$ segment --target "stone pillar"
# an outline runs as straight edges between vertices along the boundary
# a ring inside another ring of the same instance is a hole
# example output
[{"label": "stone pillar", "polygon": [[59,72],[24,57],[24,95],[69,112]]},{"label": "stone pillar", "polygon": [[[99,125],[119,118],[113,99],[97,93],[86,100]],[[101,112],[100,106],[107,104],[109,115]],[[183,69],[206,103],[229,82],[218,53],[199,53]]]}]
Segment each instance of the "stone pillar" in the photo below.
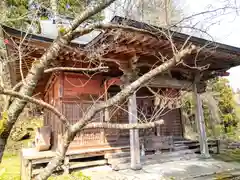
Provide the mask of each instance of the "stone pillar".
[{"label": "stone pillar", "polygon": [[[135,170],[139,170],[143,167],[141,167],[140,158],[140,151],[139,134],[139,130],[137,129],[131,129],[130,132],[130,145],[131,163],[131,169]],[[136,97],[136,93],[133,93],[130,97],[129,95],[128,107],[129,119],[129,123],[136,123],[138,122],[137,115],[137,108]]]},{"label": "stone pillar", "polygon": [[197,127],[199,135],[199,139],[200,147],[201,156],[204,158],[209,158],[210,156],[208,147],[206,131],[204,118],[203,111],[202,102],[200,96],[199,92],[198,94],[198,89],[197,84],[199,81],[199,76],[198,74],[195,78],[195,80],[193,86],[193,93],[196,105],[195,108],[196,108],[195,117]]}]

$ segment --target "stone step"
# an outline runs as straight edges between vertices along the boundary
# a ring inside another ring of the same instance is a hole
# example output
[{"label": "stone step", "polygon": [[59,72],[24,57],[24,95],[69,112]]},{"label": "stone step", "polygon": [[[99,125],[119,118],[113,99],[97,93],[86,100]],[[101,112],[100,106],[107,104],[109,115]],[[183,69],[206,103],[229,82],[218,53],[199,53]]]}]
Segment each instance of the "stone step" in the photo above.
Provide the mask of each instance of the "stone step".
[{"label": "stone step", "polygon": [[113,159],[117,158],[130,157],[130,152],[121,152],[117,153],[106,153],[104,157],[106,159]]},{"label": "stone step", "polygon": [[[158,164],[161,163],[175,161],[182,160],[186,160],[195,158],[198,156],[195,154],[188,154],[184,156],[168,157],[163,157],[159,159],[158,157],[154,157],[154,155],[152,158],[148,158],[143,160],[141,158],[141,164],[144,165]],[[130,167],[130,160],[129,162],[121,163],[116,162],[112,164],[111,165],[112,169],[116,171],[120,170],[129,169]],[[157,154],[156,156],[158,156]]]},{"label": "stone step", "polygon": [[174,141],[174,144],[188,144],[191,143],[189,144],[193,143],[197,143],[199,141],[192,141],[188,140],[184,140],[182,141]]},{"label": "stone step", "polygon": [[188,150],[184,150],[173,152],[171,152],[163,153],[162,156],[166,156],[173,155],[171,156],[179,155],[194,154],[195,154],[195,151],[194,150],[186,149]]},{"label": "stone step", "polygon": [[177,151],[189,149],[189,147],[185,145],[180,145],[182,146],[176,146],[172,149],[175,151]]},{"label": "stone step", "polygon": [[[194,151],[188,150],[180,150],[182,151],[171,152],[167,153],[155,154],[143,156],[140,157],[142,162],[149,160],[159,160],[163,159],[165,160],[171,158],[175,158],[184,157],[186,155],[195,155]],[[116,158],[114,158],[108,159],[108,164],[119,164],[130,163],[131,159],[129,155],[128,157]]]},{"label": "stone step", "polygon": [[159,159],[148,159],[144,161],[143,160],[143,165],[147,165],[161,163],[175,161],[184,160],[188,160],[194,158],[195,158],[198,156],[195,154],[190,154],[182,156],[170,157],[166,157]]},{"label": "stone step", "polygon": [[[130,156],[128,157],[117,158],[109,159],[107,160],[108,164],[122,164],[129,163],[131,161],[131,157]],[[142,161],[142,158],[141,159]]]},{"label": "stone step", "polygon": [[[182,144],[186,145],[193,144],[199,144],[199,141],[195,140],[184,140],[182,141],[174,141],[174,144]],[[208,140],[208,143],[209,145],[216,144],[216,140]]]},{"label": "stone step", "polygon": [[183,146],[189,146],[186,144],[174,144],[174,147]]}]

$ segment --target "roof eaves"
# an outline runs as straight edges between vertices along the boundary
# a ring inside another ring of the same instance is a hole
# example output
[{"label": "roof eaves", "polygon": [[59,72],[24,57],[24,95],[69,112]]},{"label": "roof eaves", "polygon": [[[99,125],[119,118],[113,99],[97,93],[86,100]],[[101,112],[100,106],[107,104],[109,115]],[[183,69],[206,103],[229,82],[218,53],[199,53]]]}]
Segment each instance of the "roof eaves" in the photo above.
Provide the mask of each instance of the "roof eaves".
[{"label": "roof eaves", "polygon": [[[175,31],[170,31],[172,30],[169,31],[172,36],[173,39],[176,40],[184,42],[188,39],[190,40],[188,41],[196,45],[208,47],[206,48],[216,48],[216,50],[233,54],[240,54],[240,48],[224,44],[208,40],[194,36],[192,36],[189,38],[190,35],[182,33]],[[123,24],[123,23],[129,26],[136,27],[134,28],[139,28],[147,30],[154,32],[161,31],[167,32],[168,30],[164,28],[151,25],[141,22],[129,19],[124,18],[119,16],[115,16],[111,21],[113,23]]]},{"label": "roof eaves", "polygon": [[[26,32],[15,29],[5,25],[1,25],[2,28],[4,33],[7,35],[11,35],[9,34],[19,37],[24,37],[26,34]],[[55,39],[53,38],[48,37],[43,35],[39,35],[28,33],[26,37],[28,39],[35,40],[39,41],[52,43]],[[72,42],[71,45],[75,46],[79,46],[83,47],[86,45],[84,44],[80,44]]]}]

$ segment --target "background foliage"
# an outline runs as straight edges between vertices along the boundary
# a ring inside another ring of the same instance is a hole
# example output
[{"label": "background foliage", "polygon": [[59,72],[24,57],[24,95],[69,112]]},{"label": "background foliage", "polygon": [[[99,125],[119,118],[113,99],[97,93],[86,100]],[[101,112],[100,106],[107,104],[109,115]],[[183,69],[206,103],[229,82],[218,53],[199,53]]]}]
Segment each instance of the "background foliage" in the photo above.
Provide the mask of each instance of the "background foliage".
[{"label": "background foliage", "polygon": [[[239,106],[234,99],[234,93],[231,88],[227,79],[225,78],[216,78],[209,81],[208,82],[206,91],[201,97],[203,101],[204,117],[207,128],[207,132],[208,136],[222,136],[230,138],[238,138],[237,134],[238,130],[239,120]],[[183,103],[183,111],[187,127],[192,129],[188,133],[197,133],[195,122],[195,112],[194,108],[195,106],[194,101],[190,93],[183,97],[188,99],[184,105]]]},{"label": "background foliage", "polygon": [[[6,9],[5,15],[5,19],[1,21],[3,21],[6,25],[19,29],[23,29],[24,30],[31,26],[32,31],[36,33],[40,32],[39,24],[39,20],[41,20],[54,19],[53,14],[51,6],[50,0],[3,0],[1,6],[5,9]],[[74,18],[76,14],[78,14],[82,12],[85,8],[92,5],[99,0],[58,0],[57,5],[57,14],[62,18]],[[99,13],[89,20],[90,21],[102,20],[104,16],[100,13]]]}]

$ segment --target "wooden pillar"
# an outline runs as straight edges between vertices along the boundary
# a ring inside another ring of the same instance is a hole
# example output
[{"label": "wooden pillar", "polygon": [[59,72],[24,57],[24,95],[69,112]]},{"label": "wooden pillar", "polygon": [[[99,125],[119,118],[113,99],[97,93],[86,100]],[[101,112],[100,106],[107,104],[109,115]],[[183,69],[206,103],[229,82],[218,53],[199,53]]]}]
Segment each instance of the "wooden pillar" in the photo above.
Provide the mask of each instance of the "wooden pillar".
[{"label": "wooden pillar", "polygon": [[198,94],[197,83],[199,82],[200,78],[198,73],[195,77],[195,80],[193,86],[193,92],[196,105],[195,108],[196,106],[195,118],[198,131],[199,135],[200,150],[202,157],[207,158],[211,157],[210,156],[208,147],[206,131],[204,118],[203,111],[202,102],[200,96],[199,92]]},{"label": "wooden pillar", "polygon": [[[131,169],[135,170],[139,170],[143,167],[141,167],[140,158],[140,151],[139,134],[139,130],[137,129],[131,129],[130,132],[130,145],[131,163]],[[129,123],[136,123],[138,122],[137,115],[137,108],[136,97],[136,93],[134,93],[130,96],[129,97],[128,105]]]},{"label": "wooden pillar", "polygon": [[[104,129],[100,129],[100,141],[103,145],[105,142],[105,130]],[[101,117],[100,122],[104,122],[106,120],[103,118],[107,116],[102,114],[105,114],[106,109],[105,108],[104,112],[105,113],[101,112]]]},{"label": "wooden pillar", "polygon": [[[101,116],[101,122],[109,122],[109,109],[107,108],[105,108],[104,111]],[[108,94],[107,89],[108,91],[107,85],[107,81],[104,81],[104,97],[105,103],[108,99]],[[103,143],[104,145],[105,141],[105,130],[103,129],[100,130],[101,136],[101,143]]]},{"label": "wooden pillar", "polygon": [[[137,129],[131,129],[130,132],[130,145],[131,165],[131,169],[135,170],[139,170],[143,167],[141,167],[140,158],[140,149],[139,134],[139,130]],[[137,70],[136,69],[136,65],[133,65],[137,62],[136,58],[138,57],[134,57],[128,62],[130,63],[120,63],[120,68],[123,72],[123,74],[121,78],[122,84],[121,88],[123,88],[125,87],[135,80],[138,76]],[[136,92],[133,92],[128,98],[128,112],[129,124],[138,122],[137,113],[137,107],[136,96]]]}]

